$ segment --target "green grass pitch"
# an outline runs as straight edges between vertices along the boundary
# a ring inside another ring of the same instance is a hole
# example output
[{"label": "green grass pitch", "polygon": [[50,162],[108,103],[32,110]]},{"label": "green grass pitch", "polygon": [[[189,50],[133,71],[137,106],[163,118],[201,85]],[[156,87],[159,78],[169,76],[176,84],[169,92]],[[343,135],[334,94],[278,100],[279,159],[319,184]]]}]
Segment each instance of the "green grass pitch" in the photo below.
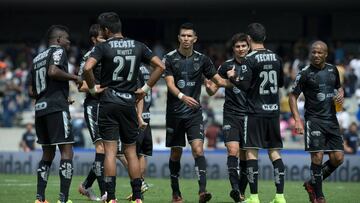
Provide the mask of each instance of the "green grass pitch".
[{"label": "green grass pitch", "polygon": [[[0,202],[3,203],[9,202],[26,203],[34,202],[36,190],[36,176],[24,175],[14,175],[0,174]],[[332,203],[360,203],[360,183],[326,182],[323,187],[327,202]],[[169,179],[157,179],[149,178],[145,180],[151,185],[150,190],[145,193],[145,203],[164,203],[171,202],[171,192]],[[230,185],[228,180],[208,180],[208,191],[212,192],[214,198],[209,202],[224,203],[231,203],[232,199],[229,197]],[[308,202],[308,197],[302,186],[302,182],[285,182],[285,196],[288,203],[304,203]],[[193,203],[198,202],[198,198],[197,194],[198,186],[196,180],[180,179],[180,185],[185,203]],[[275,192],[274,182],[270,181],[259,181],[259,195],[262,203],[267,203],[271,201]],[[51,203],[56,203],[59,190],[59,177],[54,175],[50,175],[46,194],[47,200]],[[91,202],[77,192],[77,187],[84,177],[78,176],[74,176],[72,182],[70,192],[70,199],[75,203],[88,203]],[[117,178],[117,186],[116,195],[119,202],[128,202],[125,198],[130,192],[129,180],[125,178]],[[95,181],[93,188],[98,192],[98,187]]]}]

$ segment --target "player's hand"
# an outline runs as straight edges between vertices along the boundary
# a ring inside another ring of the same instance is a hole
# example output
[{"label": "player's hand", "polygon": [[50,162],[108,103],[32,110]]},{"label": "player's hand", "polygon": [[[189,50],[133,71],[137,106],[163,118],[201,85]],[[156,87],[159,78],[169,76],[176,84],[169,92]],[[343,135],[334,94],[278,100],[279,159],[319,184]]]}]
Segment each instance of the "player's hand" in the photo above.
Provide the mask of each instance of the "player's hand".
[{"label": "player's hand", "polygon": [[76,76],[76,80],[74,81],[77,85],[81,87],[83,83],[83,81],[82,77],[78,76]]},{"label": "player's hand", "polygon": [[227,76],[228,78],[232,78],[236,76],[235,67],[234,65],[232,69],[227,71]]},{"label": "player's hand", "polygon": [[96,94],[102,93],[106,88],[107,90],[107,87],[103,87],[102,89],[101,85],[95,85],[96,87]]},{"label": "player's hand", "polygon": [[297,120],[299,121],[295,121],[295,129],[297,134],[304,134],[304,129],[303,124],[301,120]]},{"label": "player's hand", "polygon": [[146,127],[148,126],[148,123],[145,122],[142,118],[143,117],[138,117],[138,125],[139,129],[143,130],[147,128]]},{"label": "player's hand", "polygon": [[193,98],[188,96],[184,95],[181,100],[189,107],[194,109],[199,107],[200,104]]},{"label": "player's hand", "polygon": [[138,88],[135,92],[136,98],[136,103],[140,101],[142,99],[147,95],[142,88]]},{"label": "player's hand", "polygon": [[337,91],[337,93],[334,98],[334,99],[337,103],[342,104],[344,103],[344,91],[342,89],[339,91]]},{"label": "player's hand", "polygon": [[210,88],[216,84],[210,80],[206,79],[205,78],[204,83],[206,88]]}]

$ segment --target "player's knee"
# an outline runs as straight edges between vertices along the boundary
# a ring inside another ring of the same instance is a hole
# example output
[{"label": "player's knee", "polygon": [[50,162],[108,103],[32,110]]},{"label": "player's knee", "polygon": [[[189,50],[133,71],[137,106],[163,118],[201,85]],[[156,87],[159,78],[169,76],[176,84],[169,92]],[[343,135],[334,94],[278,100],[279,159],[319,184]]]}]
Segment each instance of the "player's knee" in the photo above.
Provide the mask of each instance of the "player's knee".
[{"label": "player's knee", "polygon": [[182,149],[180,148],[171,148],[171,154],[170,156],[171,160],[175,161],[179,161],[181,158],[182,153]]},{"label": "player's knee", "polygon": [[228,150],[228,155],[231,156],[236,156],[237,158],[239,151],[237,148],[232,147],[228,147],[227,152]]},{"label": "player's knee", "polygon": [[332,164],[335,166],[340,166],[344,161],[344,155],[342,154],[341,154],[334,156],[334,159],[332,160]]},{"label": "player's knee", "polygon": [[100,153],[104,154],[105,152],[104,147],[102,141],[98,141],[97,143],[96,141],[95,147],[96,153]]}]

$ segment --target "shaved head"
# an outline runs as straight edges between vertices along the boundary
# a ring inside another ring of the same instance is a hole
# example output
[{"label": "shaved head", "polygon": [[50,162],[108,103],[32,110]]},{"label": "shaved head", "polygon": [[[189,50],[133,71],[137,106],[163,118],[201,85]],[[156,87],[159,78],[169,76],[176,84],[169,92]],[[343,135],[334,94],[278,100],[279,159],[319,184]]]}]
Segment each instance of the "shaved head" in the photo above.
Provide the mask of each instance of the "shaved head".
[{"label": "shaved head", "polygon": [[315,41],[312,45],[311,47],[313,48],[317,46],[319,46],[323,51],[327,53],[328,52],[328,48],[325,42],[318,40],[319,41]]},{"label": "shaved head", "polygon": [[318,68],[322,68],[325,66],[326,58],[328,55],[328,48],[326,44],[322,41],[316,41],[312,44],[311,49],[311,54],[310,58],[311,60],[311,64]]}]

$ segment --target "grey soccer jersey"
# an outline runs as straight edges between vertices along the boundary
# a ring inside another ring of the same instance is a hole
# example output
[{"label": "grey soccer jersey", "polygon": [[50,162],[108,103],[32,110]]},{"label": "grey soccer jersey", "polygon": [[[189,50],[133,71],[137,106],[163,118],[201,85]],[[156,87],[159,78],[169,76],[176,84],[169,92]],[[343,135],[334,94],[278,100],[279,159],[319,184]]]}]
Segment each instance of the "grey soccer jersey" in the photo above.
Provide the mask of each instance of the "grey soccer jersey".
[{"label": "grey soccer jersey", "polygon": [[333,98],[335,95],[334,90],[340,88],[340,83],[339,74],[336,66],[329,64],[325,64],[325,67],[321,69],[315,67],[311,65],[307,66],[301,71],[298,74],[292,88],[292,94],[298,95],[303,92],[305,99],[305,118],[333,119],[336,119],[336,114],[334,102]]},{"label": "grey soccer jersey", "polygon": [[54,112],[61,111],[69,111],[68,97],[69,95],[69,82],[67,81],[54,80],[48,76],[48,72],[50,65],[55,65],[63,71],[68,72],[68,60],[67,55],[65,49],[59,46],[53,45],[44,51],[38,54],[33,60],[33,66],[31,71],[32,77],[32,86],[36,101],[35,106],[35,117],[46,115]]},{"label": "grey soccer jersey", "polygon": [[100,83],[101,87],[107,87],[100,97],[100,101],[111,102],[131,106],[135,105],[135,98],[134,93],[137,88],[137,80],[141,61],[148,64],[153,56],[154,56],[150,49],[142,43],[128,38],[111,38],[104,42],[99,44],[94,47],[89,56],[95,58],[102,65]]},{"label": "grey soccer jersey", "polygon": [[[176,50],[175,50],[165,55],[164,58],[166,68],[165,72],[165,76],[173,76],[176,87],[183,93],[187,96],[192,97],[200,103],[199,99],[201,91],[201,86],[203,83],[203,75],[209,79],[213,77],[216,73],[216,70],[210,58],[196,51],[189,57],[185,57]],[[192,109],[179,99],[168,91],[167,96],[167,114],[168,116],[185,118],[191,116],[193,116],[197,114],[201,114],[201,107],[196,109]]]}]

